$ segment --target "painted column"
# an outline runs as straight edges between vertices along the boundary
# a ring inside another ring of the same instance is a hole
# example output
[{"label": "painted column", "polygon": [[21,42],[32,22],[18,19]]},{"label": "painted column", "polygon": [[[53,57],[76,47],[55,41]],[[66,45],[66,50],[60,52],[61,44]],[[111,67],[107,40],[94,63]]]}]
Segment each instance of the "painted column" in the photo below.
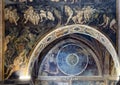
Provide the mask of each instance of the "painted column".
[{"label": "painted column", "polygon": [[2,66],[3,68],[2,61],[3,63],[2,54],[2,47],[3,49],[2,44],[2,35],[3,37],[2,32],[3,32],[2,27],[3,26],[2,19],[2,9],[3,5],[2,7],[3,3],[2,5],[2,0],[0,0],[0,81],[1,81],[3,77],[3,73],[2,75],[3,71]]}]

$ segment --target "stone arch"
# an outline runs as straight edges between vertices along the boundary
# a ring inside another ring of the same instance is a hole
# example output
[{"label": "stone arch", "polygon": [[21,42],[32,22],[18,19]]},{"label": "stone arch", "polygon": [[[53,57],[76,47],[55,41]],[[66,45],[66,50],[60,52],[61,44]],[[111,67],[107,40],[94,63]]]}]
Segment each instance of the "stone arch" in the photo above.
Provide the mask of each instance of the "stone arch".
[{"label": "stone arch", "polygon": [[101,32],[94,28],[89,26],[76,24],[77,25],[71,25],[60,27],[47,34],[47,35],[40,40],[34,49],[30,57],[29,63],[27,67],[26,67],[27,69],[26,76],[29,76],[30,74],[30,72],[32,69],[34,62],[42,51],[48,44],[57,39],[61,37],[69,34],[78,33],[82,34],[87,35],[99,41],[108,51],[112,57],[113,60],[115,65],[117,76],[119,76],[120,75],[119,72],[120,68],[119,59],[116,51],[110,40],[103,34]]}]

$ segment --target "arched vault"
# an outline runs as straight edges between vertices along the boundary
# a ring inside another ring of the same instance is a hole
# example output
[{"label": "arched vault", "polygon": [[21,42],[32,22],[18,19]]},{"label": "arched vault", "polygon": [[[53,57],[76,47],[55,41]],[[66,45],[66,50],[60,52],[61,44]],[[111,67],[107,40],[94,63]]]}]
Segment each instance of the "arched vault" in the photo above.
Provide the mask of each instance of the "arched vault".
[{"label": "arched vault", "polygon": [[111,42],[106,36],[96,29],[92,27],[89,26],[76,24],[77,25],[71,25],[60,27],[54,30],[49,33],[38,42],[31,55],[30,58],[28,65],[26,68],[27,68],[27,75],[29,75],[32,69],[32,68],[34,65],[35,60],[37,59],[39,55],[45,47],[55,40],[61,37],[71,34],[77,33],[87,35],[99,41],[108,51],[112,57],[113,60],[115,65],[117,76],[119,76],[120,69],[119,58],[115,49]]}]

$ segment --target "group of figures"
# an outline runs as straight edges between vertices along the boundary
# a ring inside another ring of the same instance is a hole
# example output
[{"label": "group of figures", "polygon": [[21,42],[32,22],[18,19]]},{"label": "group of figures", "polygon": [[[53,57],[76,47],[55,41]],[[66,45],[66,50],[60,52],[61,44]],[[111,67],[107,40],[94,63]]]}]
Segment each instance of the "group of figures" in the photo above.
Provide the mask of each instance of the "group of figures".
[{"label": "group of figures", "polygon": [[[83,24],[87,22],[90,20],[90,18],[92,18],[92,16],[95,12],[97,12],[97,10],[92,8],[92,7],[88,6],[78,10],[75,9],[73,11],[72,8],[70,8],[69,6],[65,6],[65,13],[67,15],[68,18],[66,24],[68,24],[71,19],[75,24]],[[75,10],[75,13],[74,13]],[[76,14],[74,15],[74,14]]]},{"label": "group of figures", "polygon": [[38,25],[40,20],[41,23],[44,19],[46,20],[49,20],[54,21],[55,19],[52,13],[53,12],[48,11],[40,10],[40,14],[36,13],[33,8],[34,7],[30,7],[25,11],[24,15],[25,21],[24,23],[27,23],[29,21],[33,23],[34,25]]},{"label": "group of figures", "polygon": [[[41,23],[43,20],[44,19],[48,19],[52,21],[56,20],[55,19],[52,13],[49,11],[40,10],[40,14],[36,13],[31,5],[24,13],[24,16],[25,22],[23,23],[27,23],[29,20],[32,24],[37,25],[39,24],[39,20]],[[5,8],[5,20],[9,20],[10,23],[15,23],[13,24],[17,25],[17,21],[18,21],[20,17],[18,16],[17,11],[16,9],[11,10],[11,6],[10,8]]]},{"label": "group of figures", "polygon": [[15,23],[13,24],[17,25],[17,23],[20,17],[19,17],[17,13],[17,9],[12,9],[12,7],[8,7],[10,8],[5,8],[4,12],[5,16],[4,20],[5,18],[5,20],[9,20],[10,23]]},{"label": "group of figures", "polygon": [[34,36],[31,32],[30,33],[28,29],[27,32],[25,30],[25,34],[24,36],[20,36],[18,39],[16,36],[7,35],[5,38],[4,47],[4,51],[6,55],[4,56],[6,56],[5,59],[6,62],[5,63],[6,70],[5,71],[5,75],[6,75],[5,79],[8,79],[14,72],[18,72],[17,73],[16,75],[20,75],[21,72],[25,72],[26,70],[25,66],[26,67],[27,67],[29,60],[28,62],[29,58],[28,56],[29,50],[30,49],[31,49],[35,41],[35,34]]},{"label": "group of figures", "polygon": [[[117,29],[116,25],[117,23],[116,19],[112,17],[110,17],[106,14],[102,14],[102,15],[100,13],[100,11],[90,6],[85,7],[76,9],[77,8],[72,8],[68,5],[66,5],[62,8],[64,8],[63,11],[64,15],[63,13],[63,16],[65,16],[68,18],[65,21],[64,25],[70,24],[71,21],[74,24],[89,24],[94,21],[98,22],[98,24],[97,22],[98,26],[103,26],[101,27],[106,28],[107,26],[112,30],[113,30],[114,33]],[[58,14],[54,13],[55,12],[58,12],[57,11],[53,9],[53,10],[54,12],[51,12],[52,11],[48,8],[47,10],[40,9],[42,10],[36,11],[35,10],[31,5],[29,8],[28,6],[28,9],[24,11],[24,15],[22,16],[24,16],[23,21],[24,19],[24,23],[25,25],[28,21],[30,22],[34,25],[36,25],[40,24],[40,22],[42,23],[43,21],[50,20],[48,21],[52,22],[50,21],[55,22],[56,18],[56,16],[59,16],[59,18],[63,18],[62,15],[57,13]],[[4,12],[5,16],[5,20],[7,20],[11,23],[15,23],[13,24],[18,25],[18,23],[16,22],[18,22],[20,18],[18,12],[17,14],[17,9],[12,9],[12,7],[8,7],[10,8],[5,8]],[[104,18],[103,19],[102,21],[104,22],[99,23],[99,19],[100,17],[101,15],[102,17],[100,18]],[[61,22],[62,22],[62,19],[60,19],[61,21],[59,21],[59,25],[60,23]]]}]

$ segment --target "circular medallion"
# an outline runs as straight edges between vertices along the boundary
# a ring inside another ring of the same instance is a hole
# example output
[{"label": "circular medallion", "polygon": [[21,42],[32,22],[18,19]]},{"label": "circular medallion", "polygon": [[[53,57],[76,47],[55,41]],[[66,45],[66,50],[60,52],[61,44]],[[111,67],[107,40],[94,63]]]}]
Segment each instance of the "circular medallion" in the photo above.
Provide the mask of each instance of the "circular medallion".
[{"label": "circular medallion", "polygon": [[66,61],[68,65],[73,66],[74,66],[79,62],[79,58],[76,54],[72,53],[73,54],[69,54],[66,58]]},{"label": "circular medallion", "polygon": [[61,72],[62,72],[67,75],[78,75],[83,72],[86,68],[88,64],[88,56],[84,50],[83,52],[83,48],[77,45],[73,44],[66,44],[68,45],[64,45],[60,50],[57,55],[57,59],[56,57],[57,61],[57,65]]}]

